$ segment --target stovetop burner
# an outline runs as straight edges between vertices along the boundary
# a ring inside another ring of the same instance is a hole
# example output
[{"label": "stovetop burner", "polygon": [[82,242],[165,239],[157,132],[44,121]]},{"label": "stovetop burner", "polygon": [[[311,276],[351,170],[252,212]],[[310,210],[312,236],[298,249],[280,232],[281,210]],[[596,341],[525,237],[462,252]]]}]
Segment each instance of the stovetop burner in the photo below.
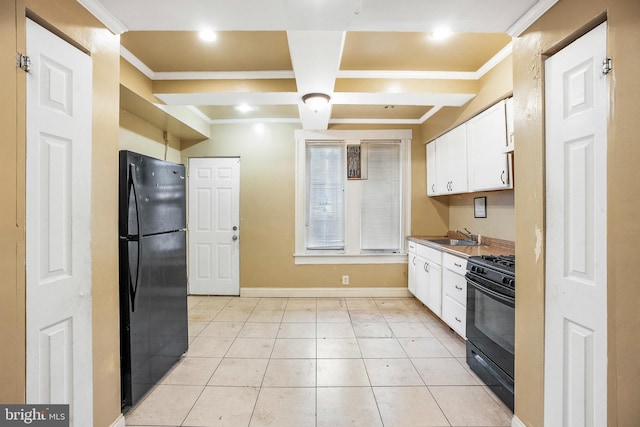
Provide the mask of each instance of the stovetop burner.
[{"label": "stovetop burner", "polygon": [[467,265],[467,270],[474,275],[482,277],[488,280],[515,288],[515,255],[483,255],[481,256],[473,256],[469,257]]},{"label": "stovetop burner", "polygon": [[487,261],[491,264],[495,264],[512,269],[515,269],[515,255],[496,255],[498,256],[490,255],[484,255],[480,257]]}]

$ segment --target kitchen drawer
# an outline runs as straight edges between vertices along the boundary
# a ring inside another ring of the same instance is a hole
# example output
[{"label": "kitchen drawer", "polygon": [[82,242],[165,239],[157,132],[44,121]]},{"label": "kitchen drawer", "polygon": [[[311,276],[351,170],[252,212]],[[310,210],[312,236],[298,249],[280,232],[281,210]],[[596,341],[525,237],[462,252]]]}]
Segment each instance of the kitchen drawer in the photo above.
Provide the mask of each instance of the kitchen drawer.
[{"label": "kitchen drawer", "polygon": [[462,337],[466,338],[466,308],[446,294],[443,299],[442,310],[442,319],[456,332]]},{"label": "kitchen drawer", "polygon": [[443,294],[447,295],[455,300],[464,307],[466,307],[466,293],[467,285],[465,277],[455,273],[449,269],[445,269],[443,275]]},{"label": "kitchen drawer", "polygon": [[418,244],[417,247],[417,254],[422,257],[433,263],[440,265],[442,264],[442,251],[435,249],[422,245]]},{"label": "kitchen drawer", "polygon": [[412,253],[416,253],[416,247],[418,245],[414,242],[413,241],[409,241],[408,244],[408,252]]},{"label": "kitchen drawer", "polygon": [[443,263],[443,267],[453,271],[458,274],[463,276],[466,274],[466,270],[467,260],[464,258],[459,257],[444,252],[442,263]]}]

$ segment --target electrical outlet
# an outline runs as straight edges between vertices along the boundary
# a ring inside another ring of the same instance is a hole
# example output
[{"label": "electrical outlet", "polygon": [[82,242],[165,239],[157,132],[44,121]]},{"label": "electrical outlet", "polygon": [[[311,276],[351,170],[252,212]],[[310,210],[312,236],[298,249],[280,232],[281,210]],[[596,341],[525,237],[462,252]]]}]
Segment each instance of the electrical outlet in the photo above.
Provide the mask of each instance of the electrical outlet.
[{"label": "electrical outlet", "polygon": [[343,275],[342,278],[342,284],[344,285],[348,285],[349,283],[349,276],[347,275]]}]

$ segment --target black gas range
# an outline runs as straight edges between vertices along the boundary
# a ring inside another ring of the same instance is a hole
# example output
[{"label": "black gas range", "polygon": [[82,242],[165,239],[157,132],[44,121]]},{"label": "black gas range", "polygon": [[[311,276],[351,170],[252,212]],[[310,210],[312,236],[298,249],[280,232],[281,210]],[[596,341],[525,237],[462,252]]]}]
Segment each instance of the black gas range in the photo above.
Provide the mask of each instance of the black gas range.
[{"label": "black gas range", "polygon": [[504,286],[506,292],[515,295],[515,255],[484,255],[482,256],[472,256],[468,258],[467,269],[471,274],[486,281]]},{"label": "black gas range", "polygon": [[468,258],[466,278],[467,282],[467,314],[466,318],[467,336],[467,362],[473,371],[513,410],[514,404],[514,349],[515,327],[515,256],[511,255],[472,256]]}]

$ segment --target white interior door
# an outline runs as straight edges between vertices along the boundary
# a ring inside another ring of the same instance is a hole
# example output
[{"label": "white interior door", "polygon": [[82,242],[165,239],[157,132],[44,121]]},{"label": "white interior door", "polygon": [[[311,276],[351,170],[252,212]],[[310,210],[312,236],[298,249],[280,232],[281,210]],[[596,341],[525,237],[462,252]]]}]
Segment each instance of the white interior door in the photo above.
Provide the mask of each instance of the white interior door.
[{"label": "white interior door", "polygon": [[189,162],[188,184],[189,204],[188,224],[189,248],[189,294],[212,295],[240,295],[239,278],[239,192],[240,158],[191,158]]},{"label": "white interior door", "polygon": [[606,166],[607,144],[606,125],[608,104],[606,77],[600,69],[606,54],[606,24],[602,24],[546,61],[546,221],[545,404],[545,426],[607,426],[607,291]]},{"label": "white interior door", "polygon": [[91,266],[91,123],[92,63],[89,57],[35,23],[27,19],[27,53],[31,60],[31,70],[27,77],[26,241],[27,373],[27,402],[35,404],[70,404],[71,425],[88,426],[93,424],[92,339]]}]

